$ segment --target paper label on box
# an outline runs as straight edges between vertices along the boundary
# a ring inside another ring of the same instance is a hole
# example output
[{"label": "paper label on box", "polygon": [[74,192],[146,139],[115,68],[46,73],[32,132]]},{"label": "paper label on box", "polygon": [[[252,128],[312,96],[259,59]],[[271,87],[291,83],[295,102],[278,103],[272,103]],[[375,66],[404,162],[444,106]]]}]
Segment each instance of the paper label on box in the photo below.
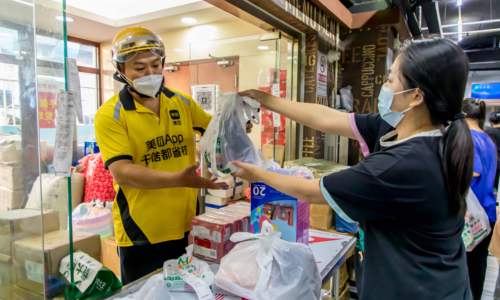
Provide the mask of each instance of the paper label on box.
[{"label": "paper label on box", "polygon": [[26,276],[29,280],[42,284],[44,283],[44,269],[43,264],[27,260],[25,262],[25,268]]},{"label": "paper label on box", "polygon": [[215,249],[209,249],[195,244],[193,248],[193,252],[199,255],[213,259],[217,259],[217,253]]},{"label": "paper label on box", "polygon": [[[74,265],[74,277],[75,283],[80,292],[84,293],[93,282],[101,268],[102,268],[102,264],[88,255],[82,252],[76,252],[73,257]],[[70,257],[68,254],[61,262],[60,269],[60,273],[70,282]]]}]

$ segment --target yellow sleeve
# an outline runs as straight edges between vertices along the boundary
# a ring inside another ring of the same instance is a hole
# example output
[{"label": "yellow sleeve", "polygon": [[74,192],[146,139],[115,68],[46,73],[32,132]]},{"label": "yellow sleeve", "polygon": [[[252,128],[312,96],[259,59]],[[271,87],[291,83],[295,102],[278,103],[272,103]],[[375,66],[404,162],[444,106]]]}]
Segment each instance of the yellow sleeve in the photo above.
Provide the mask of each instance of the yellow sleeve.
[{"label": "yellow sleeve", "polygon": [[195,101],[191,98],[190,97],[191,103],[191,105],[190,105],[193,123],[193,129],[203,134],[208,126],[212,118],[212,116],[202,109],[200,105]]},{"label": "yellow sleeve", "polygon": [[119,121],[114,119],[114,118],[103,113],[97,112],[95,120],[95,130],[96,138],[106,169],[114,162],[120,160],[133,160],[133,156],[131,150],[127,132],[124,126]]}]

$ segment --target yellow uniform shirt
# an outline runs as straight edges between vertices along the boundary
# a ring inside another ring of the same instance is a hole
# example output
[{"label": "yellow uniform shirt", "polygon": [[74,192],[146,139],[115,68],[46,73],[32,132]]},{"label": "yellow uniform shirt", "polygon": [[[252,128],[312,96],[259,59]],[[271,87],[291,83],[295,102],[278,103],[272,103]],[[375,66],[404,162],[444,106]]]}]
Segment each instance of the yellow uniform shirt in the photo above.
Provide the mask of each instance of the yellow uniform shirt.
[{"label": "yellow uniform shirt", "polygon": [[[96,138],[106,167],[118,160],[131,160],[135,163],[152,169],[170,172],[180,171],[195,163],[195,131],[203,132],[208,125],[211,117],[189,96],[164,88],[160,97],[160,112],[159,116],[133,99],[131,95],[125,87],[121,92],[110,99],[98,110],[95,120]],[[113,217],[117,244],[122,247],[137,245],[153,244],[183,238],[196,211],[197,190],[188,188],[142,189],[125,186],[119,186],[115,183],[116,196],[113,206]]]}]

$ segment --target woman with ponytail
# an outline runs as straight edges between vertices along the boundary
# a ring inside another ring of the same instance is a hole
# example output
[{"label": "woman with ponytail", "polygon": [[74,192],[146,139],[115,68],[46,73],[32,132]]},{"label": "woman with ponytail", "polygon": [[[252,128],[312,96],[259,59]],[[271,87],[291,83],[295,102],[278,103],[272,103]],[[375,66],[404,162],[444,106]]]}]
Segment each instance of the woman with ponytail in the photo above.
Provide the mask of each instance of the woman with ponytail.
[{"label": "woman with ponytail", "polygon": [[[471,189],[474,193],[488,215],[492,229],[496,221],[496,200],[494,192],[494,187],[497,161],[496,156],[496,146],[489,136],[483,130],[486,112],[485,102],[481,101],[477,101],[473,99],[464,99],[463,111],[466,115],[466,121],[470,129],[474,146],[474,157],[473,178],[471,184]],[[487,264],[488,248],[492,236],[491,233],[487,237],[470,252],[467,253],[467,260],[471,289],[474,299],[480,300],[482,295]]]},{"label": "woman with ponytail", "polygon": [[468,61],[462,49],[447,38],[414,41],[401,50],[378,97],[379,114],[348,114],[317,104],[291,102],[254,90],[240,93],[258,100],[266,107],[308,127],[358,140],[365,159],[349,169],[328,175],[318,180],[307,180],[269,172],[252,165],[235,161],[236,175],[251,181],[263,182],[287,194],[312,202],[327,203],[346,221],[359,223],[365,233],[365,258],[363,262],[363,273],[360,280],[360,300],[378,299],[438,299],[445,300],[472,299],[469,286],[465,250],[461,235],[464,226],[465,198],[472,178],[473,152],[472,138],[462,112],[462,103],[468,72]]}]

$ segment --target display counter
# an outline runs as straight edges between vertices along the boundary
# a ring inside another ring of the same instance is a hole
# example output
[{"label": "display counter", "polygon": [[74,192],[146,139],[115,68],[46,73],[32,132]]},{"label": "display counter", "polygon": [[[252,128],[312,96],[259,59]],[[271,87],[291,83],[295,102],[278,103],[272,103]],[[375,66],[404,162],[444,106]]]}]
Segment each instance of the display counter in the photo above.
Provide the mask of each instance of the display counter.
[{"label": "display counter", "polygon": [[[311,230],[309,246],[313,252],[323,283],[327,283],[331,290],[332,299],[339,299],[341,293],[339,281],[341,281],[340,269],[347,259],[353,255],[356,243],[356,238],[346,235],[330,232]],[[159,270],[125,286],[117,294],[107,299],[118,299],[134,293],[139,290],[150,277],[161,272],[161,270]],[[197,299],[195,293],[171,293],[175,295],[175,299],[186,299],[193,300]],[[241,298],[237,297],[233,297],[222,294],[216,293],[216,299],[219,300],[225,299],[229,300]],[[217,264],[211,264],[211,268],[215,271],[219,268]]]}]

